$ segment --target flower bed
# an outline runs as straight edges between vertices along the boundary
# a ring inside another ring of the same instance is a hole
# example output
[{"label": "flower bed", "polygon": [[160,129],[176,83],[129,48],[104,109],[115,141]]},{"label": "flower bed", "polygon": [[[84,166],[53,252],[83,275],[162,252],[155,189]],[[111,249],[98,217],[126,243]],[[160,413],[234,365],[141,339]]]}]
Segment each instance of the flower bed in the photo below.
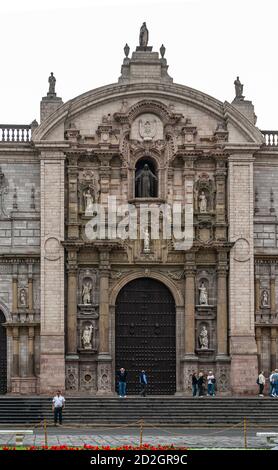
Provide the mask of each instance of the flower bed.
[{"label": "flower bed", "polygon": [[171,450],[187,450],[187,448],[185,447],[174,446],[173,444],[169,445],[163,445],[165,446],[160,445],[156,446],[148,444],[143,444],[141,447],[140,445],[136,446],[129,445],[117,446],[97,446],[86,444],[83,446],[70,446],[66,445],[48,446],[44,446],[14,447],[4,446],[0,447],[1,450],[27,450],[31,451],[40,450],[53,450],[57,451],[62,450],[76,450],[105,451],[124,450],[128,451],[137,450],[156,450],[160,451]]}]

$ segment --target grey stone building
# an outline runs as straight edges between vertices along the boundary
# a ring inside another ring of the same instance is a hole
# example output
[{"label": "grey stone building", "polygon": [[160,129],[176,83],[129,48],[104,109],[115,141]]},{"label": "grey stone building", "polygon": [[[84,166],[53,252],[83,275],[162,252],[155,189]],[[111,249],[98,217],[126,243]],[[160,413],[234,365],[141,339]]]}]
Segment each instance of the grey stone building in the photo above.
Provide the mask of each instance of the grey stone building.
[{"label": "grey stone building", "polygon": [[[138,370],[145,367],[150,377],[150,394],[190,394],[192,371],[215,370],[220,393],[253,393],[259,367],[268,373],[276,366],[277,349],[278,267],[277,222],[278,192],[278,132],[257,129],[253,103],[245,99],[239,78],[235,81],[236,97],[232,103],[221,102],[201,92],[175,83],[169,75],[164,46],[156,53],[148,44],[148,34],[142,29],[140,36],[140,44],[130,57],[127,45],[119,82],[87,92],[65,104],[56,96],[54,75],[49,76],[49,91],[41,102],[41,122],[28,125],[0,125],[0,393],[48,393],[59,388],[75,393],[106,395],[115,393],[115,370],[123,365],[129,372],[129,393],[137,393]],[[143,239],[103,237],[91,240],[86,231],[96,202],[107,208],[111,195],[121,204],[173,204],[187,201],[193,218],[194,243],[190,249],[176,250],[174,238],[149,239],[149,227]]]}]

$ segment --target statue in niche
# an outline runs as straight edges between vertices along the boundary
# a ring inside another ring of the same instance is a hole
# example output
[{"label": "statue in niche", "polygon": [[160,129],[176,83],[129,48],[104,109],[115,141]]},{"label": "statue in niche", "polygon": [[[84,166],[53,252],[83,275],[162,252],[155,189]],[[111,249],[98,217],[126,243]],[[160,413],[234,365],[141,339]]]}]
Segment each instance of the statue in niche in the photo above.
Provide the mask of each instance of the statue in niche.
[{"label": "statue in niche", "polygon": [[268,307],[269,305],[269,294],[267,290],[263,290],[261,298],[261,306],[264,307]]},{"label": "statue in niche", "polygon": [[208,338],[208,332],[205,325],[203,325],[199,335],[199,344],[201,349],[208,349],[209,345]]},{"label": "statue in niche", "polygon": [[20,289],[19,300],[20,306],[25,307],[27,307],[27,294],[25,289]]},{"label": "statue in niche", "polygon": [[52,71],[51,73],[48,80],[49,84],[49,90],[48,94],[50,95],[54,95],[56,94],[55,91],[56,78],[54,76]]},{"label": "statue in niche", "polygon": [[92,282],[89,280],[85,280],[82,289],[82,302],[84,305],[88,305],[92,303],[91,300],[92,286]]},{"label": "statue in niche", "polygon": [[136,176],[135,181],[137,188],[136,196],[141,198],[148,197],[155,197],[155,183],[157,182],[157,178],[152,172],[150,169],[148,164],[144,164],[143,170],[139,170]]},{"label": "statue in niche", "polygon": [[85,213],[86,215],[90,215],[92,214],[94,210],[93,205],[94,204],[93,197],[91,193],[90,188],[86,188],[88,189],[84,190],[83,195],[85,203]]},{"label": "statue in niche", "polygon": [[207,211],[207,199],[205,195],[204,191],[202,191],[199,197],[199,209],[200,213],[206,213]]},{"label": "statue in niche", "polygon": [[149,34],[148,30],[146,26],[146,22],[143,22],[143,23],[140,29],[139,42],[140,47],[147,47],[148,44]]},{"label": "statue in niche", "polygon": [[208,297],[207,288],[205,286],[204,282],[202,282],[200,287],[199,288],[200,293],[199,297],[199,301],[200,305],[208,305]]},{"label": "statue in niche", "polygon": [[146,226],[144,233],[144,250],[142,250],[146,253],[150,252],[150,236],[148,228]]},{"label": "statue in niche", "polygon": [[93,327],[92,325],[88,326],[89,325],[85,326],[84,331],[83,329],[82,340],[83,348],[86,349],[92,349],[92,345],[91,343],[92,339],[92,335]]},{"label": "statue in niche", "polygon": [[236,97],[234,98],[242,100],[244,99],[243,92],[243,86],[244,86],[240,81],[238,76],[235,81],[234,81]]}]

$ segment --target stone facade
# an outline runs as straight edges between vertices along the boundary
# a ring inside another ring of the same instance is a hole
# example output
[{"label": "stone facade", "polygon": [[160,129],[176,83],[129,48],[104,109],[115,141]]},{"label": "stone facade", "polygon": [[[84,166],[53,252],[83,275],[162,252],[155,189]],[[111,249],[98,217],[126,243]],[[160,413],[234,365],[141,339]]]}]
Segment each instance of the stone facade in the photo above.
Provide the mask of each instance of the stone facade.
[{"label": "stone facade", "polygon": [[[2,125],[0,148],[0,308],[6,318],[7,350],[7,391],[14,393],[52,393],[58,387],[72,393],[110,395],[115,393],[115,319],[118,294],[128,282],[143,277],[152,278],[166,285],[176,304],[176,394],[190,394],[192,371],[215,371],[220,393],[254,393],[258,366],[268,372],[276,366],[277,349],[278,259],[277,232],[277,148],[272,134],[266,143],[263,133],[255,126],[254,107],[250,101],[236,98],[232,104],[224,103],[191,88],[175,84],[169,75],[167,61],[149,47],[138,47],[131,57],[125,56],[118,83],[90,91],[64,104],[55,94],[48,93],[41,101],[41,122],[38,127],[24,126],[28,138],[13,138],[14,130]],[[139,204],[135,176],[146,162],[157,177],[153,196],[144,201],[172,205],[187,200],[192,216],[194,243],[190,249],[175,250],[175,239],[141,240],[100,239],[91,241],[86,231],[92,215],[87,212],[90,204],[99,203],[106,208],[112,195],[119,204]]]}]

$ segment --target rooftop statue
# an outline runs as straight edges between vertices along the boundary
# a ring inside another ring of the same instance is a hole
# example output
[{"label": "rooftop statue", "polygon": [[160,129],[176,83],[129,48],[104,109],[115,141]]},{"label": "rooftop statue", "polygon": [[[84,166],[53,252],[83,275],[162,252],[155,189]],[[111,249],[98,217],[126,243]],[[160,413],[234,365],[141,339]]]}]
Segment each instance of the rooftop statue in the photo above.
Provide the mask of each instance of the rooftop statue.
[{"label": "rooftop statue", "polygon": [[140,32],[139,39],[139,43],[140,47],[147,47],[148,44],[149,34],[148,30],[146,26],[146,22],[144,22],[141,27]]}]

